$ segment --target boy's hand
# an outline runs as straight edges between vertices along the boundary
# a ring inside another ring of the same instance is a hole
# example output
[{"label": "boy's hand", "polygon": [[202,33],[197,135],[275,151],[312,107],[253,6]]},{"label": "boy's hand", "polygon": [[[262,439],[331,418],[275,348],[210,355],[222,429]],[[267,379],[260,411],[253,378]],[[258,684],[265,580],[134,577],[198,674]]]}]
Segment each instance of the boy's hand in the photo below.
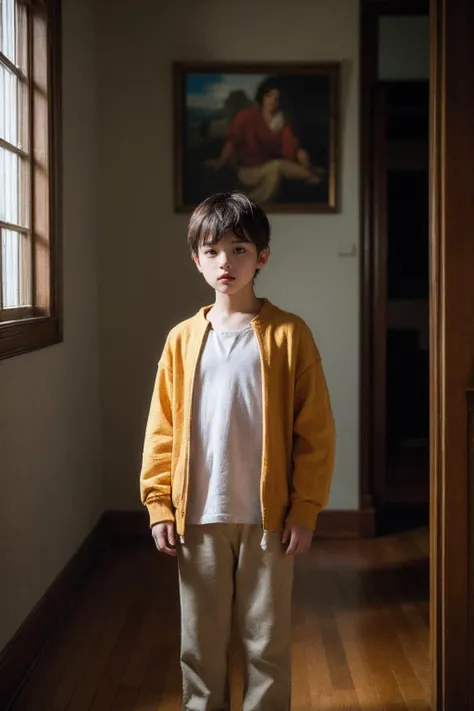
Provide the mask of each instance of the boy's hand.
[{"label": "boy's hand", "polygon": [[283,533],[282,542],[284,544],[289,543],[288,547],[284,555],[291,555],[305,553],[309,550],[312,542],[313,532],[310,530],[299,525],[291,524],[293,525],[286,525]]},{"label": "boy's hand", "polygon": [[171,556],[177,556],[176,543],[176,537],[175,524],[171,521],[156,523],[152,528],[152,535],[156,545],[157,549],[161,552]]}]

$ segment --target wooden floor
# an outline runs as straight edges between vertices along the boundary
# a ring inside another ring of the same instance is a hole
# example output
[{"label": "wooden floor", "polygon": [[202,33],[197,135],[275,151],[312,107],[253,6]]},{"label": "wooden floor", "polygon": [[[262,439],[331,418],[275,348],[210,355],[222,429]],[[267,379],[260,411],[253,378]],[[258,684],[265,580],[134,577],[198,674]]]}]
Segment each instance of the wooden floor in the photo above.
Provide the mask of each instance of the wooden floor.
[{"label": "wooden floor", "polygon": [[[297,558],[294,601],[293,670],[293,711],[428,711],[430,679],[429,638],[428,533],[425,528],[373,540],[357,541],[316,541],[307,557]],[[19,696],[13,711],[177,711],[180,707],[179,610],[175,561],[160,555],[149,545],[137,543],[107,551],[85,583],[67,618]],[[233,709],[240,708],[241,689],[238,651],[236,670],[233,674]]]}]

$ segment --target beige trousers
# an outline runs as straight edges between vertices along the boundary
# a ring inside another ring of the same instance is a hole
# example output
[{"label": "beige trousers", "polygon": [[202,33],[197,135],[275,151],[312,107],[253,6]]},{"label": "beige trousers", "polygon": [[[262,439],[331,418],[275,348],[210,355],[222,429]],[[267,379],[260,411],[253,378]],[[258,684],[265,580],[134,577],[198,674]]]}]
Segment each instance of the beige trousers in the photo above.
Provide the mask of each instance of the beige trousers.
[{"label": "beige trousers", "polygon": [[187,526],[184,541],[178,546],[178,554],[181,608],[181,663],[183,682],[183,711],[226,711],[229,707],[229,688],[228,661],[230,640],[235,615],[244,654],[244,711],[290,711],[291,670],[290,650],[291,632],[291,601],[293,574],[293,558],[285,556],[280,533],[267,533],[266,550],[261,548],[262,528],[256,525],[211,524]]},{"label": "beige trousers", "polygon": [[268,202],[275,198],[279,190],[282,179],[297,180],[304,181],[310,179],[313,174],[309,169],[295,162],[284,159],[276,159],[267,162],[260,166],[252,167],[242,167],[238,169],[238,177],[247,190],[249,198],[258,203],[263,203]]}]

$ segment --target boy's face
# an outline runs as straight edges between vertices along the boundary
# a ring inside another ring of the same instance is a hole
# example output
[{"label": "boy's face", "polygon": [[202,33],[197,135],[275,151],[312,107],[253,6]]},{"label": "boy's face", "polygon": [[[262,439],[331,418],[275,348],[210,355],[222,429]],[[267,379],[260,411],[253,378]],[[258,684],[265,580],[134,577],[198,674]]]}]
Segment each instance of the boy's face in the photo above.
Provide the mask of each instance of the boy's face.
[{"label": "boy's face", "polygon": [[198,254],[193,257],[198,269],[203,275],[207,283],[218,292],[228,294],[235,294],[253,282],[255,271],[263,268],[269,258],[269,249],[265,249],[259,255],[255,245],[251,242],[242,241],[239,237],[232,232],[225,232],[217,244],[203,244],[199,247]]},{"label": "boy's face", "polygon": [[264,95],[263,100],[263,109],[267,111],[271,114],[274,114],[277,110],[279,106],[280,93],[278,89],[272,89]]}]

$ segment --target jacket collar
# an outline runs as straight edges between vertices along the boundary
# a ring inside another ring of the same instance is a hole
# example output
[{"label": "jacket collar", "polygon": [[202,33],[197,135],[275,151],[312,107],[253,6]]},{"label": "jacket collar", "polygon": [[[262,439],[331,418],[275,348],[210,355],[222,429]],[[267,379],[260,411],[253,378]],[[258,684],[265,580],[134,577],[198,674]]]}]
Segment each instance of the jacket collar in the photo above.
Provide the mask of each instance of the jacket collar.
[{"label": "jacket collar", "polygon": [[[275,308],[271,302],[268,299],[264,298],[260,312],[252,319],[251,323],[254,324],[262,325],[270,320]],[[212,307],[212,304],[202,307],[196,315],[196,319],[204,332],[210,326],[210,322],[207,319],[207,314]]]}]

